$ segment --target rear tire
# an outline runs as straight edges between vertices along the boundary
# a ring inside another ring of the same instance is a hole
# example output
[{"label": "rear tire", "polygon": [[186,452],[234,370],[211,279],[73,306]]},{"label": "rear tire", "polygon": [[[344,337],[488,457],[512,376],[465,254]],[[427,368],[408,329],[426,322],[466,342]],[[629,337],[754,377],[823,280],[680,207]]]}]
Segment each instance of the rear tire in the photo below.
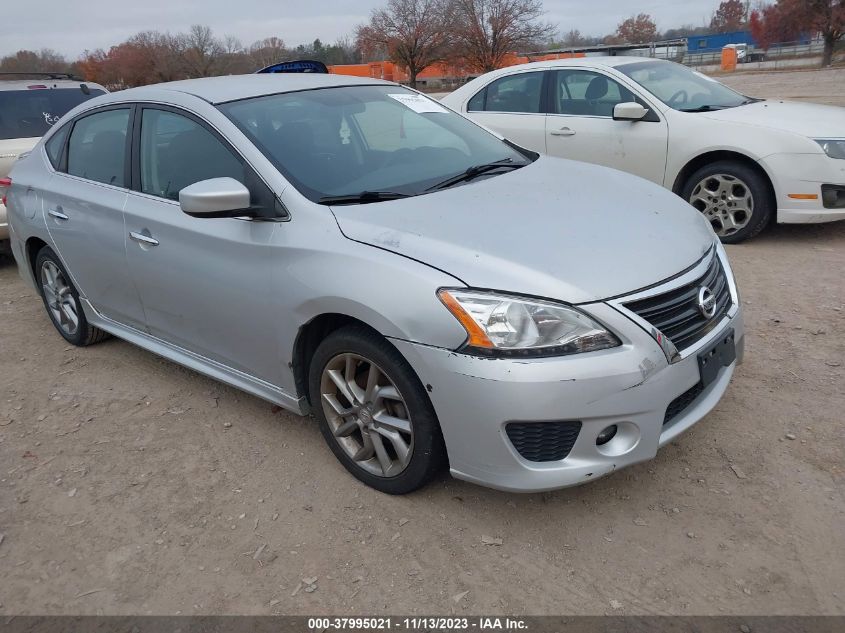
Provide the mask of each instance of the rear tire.
[{"label": "rear tire", "polygon": [[337,458],[350,473],[369,486],[387,494],[404,494],[414,491],[429,482],[446,463],[445,446],[434,409],[418,377],[399,351],[384,338],[364,326],[353,325],[344,327],[330,334],[317,348],[311,361],[309,373],[309,391],[312,409],[327,443]]},{"label": "rear tire", "polygon": [[722,243],[738,243],[756,236],[767,226],[775,211],[775,203],[769,183],[758,171],[737,161],[723,160],[706,165],[689,176],[680,196],[701,212],[710,223]]},{"label": "rear tire", "polygon": [[36,258],[34,273],[46,311],[57,331],[70,343],[77,346],[87,346],[107,338],[107,333],[89,324],[83,310],[79,295],[60,259],[50,247],[45,246],[39,252]]}]

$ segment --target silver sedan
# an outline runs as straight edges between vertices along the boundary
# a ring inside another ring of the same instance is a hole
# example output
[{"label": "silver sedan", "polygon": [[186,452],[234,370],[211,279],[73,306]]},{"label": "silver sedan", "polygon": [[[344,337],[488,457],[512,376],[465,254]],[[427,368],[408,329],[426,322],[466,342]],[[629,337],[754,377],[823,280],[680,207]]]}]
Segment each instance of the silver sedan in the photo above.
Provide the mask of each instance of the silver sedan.
[{"label": "silver sedan", "polygon": [[405,493],[422,486],[447,464],[455,477],[507,490],[538,491],[579,484],[655,456],[657,449],[701,419],[720,400],[743,353],[743,324],[737,289],[724,251],[703,216],[668,191],[639,178],[602,167],[546,157],[516,146],[426,97],[394,83],[329,75],[256,75],[186,81],[128,90],[90,100],[67,114],[12,172],[8,195],[12,247],[21,275],[41,292],[48,317],[65,340],[83,347],[111,334],[298,413],[314,414],[332,451],[353,476],[386,493]]}]

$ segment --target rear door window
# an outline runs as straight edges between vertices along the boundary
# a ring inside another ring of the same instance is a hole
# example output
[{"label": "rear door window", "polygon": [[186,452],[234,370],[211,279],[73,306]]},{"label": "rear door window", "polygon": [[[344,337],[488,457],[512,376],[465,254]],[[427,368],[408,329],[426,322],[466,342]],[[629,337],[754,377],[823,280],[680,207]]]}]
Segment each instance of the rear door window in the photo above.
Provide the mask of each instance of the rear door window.
[{"label": "rear door window", "polygon": [[472,98],[468,104],[468,111],[506,112],[515,113],[540,113],[542,96],[543,72],[526,72],[507,76],[494,81],[483,90]]},{"label": "rear door window", "polygon": [[68,144],[67,173],[72,175],[107,184],[122,187],[126,186],[125,177],[126,143],[130,114],[129,108],[121,108],[102,111],[78,119],[74,125]]},{"label": "rear door window", "polygon": [[0,90],[0,139],[30,138],[43,136],[63,115],[76,106],[96,96],[104,94],[102,90],[92,89],[86,95],[80,88],[73,88],[10,90]]}]

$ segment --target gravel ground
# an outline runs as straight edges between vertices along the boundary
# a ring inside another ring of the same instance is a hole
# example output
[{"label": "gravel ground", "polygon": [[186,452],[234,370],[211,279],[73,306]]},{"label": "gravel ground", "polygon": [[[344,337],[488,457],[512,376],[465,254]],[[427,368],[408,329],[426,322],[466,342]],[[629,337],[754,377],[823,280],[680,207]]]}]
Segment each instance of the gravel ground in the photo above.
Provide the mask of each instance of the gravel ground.
[{"label": "gravel ground", "polygon": [[[10,260],[0,262],[0,518],[0,614],[263,614],[499,613],[538,614],[845,614],[843,415],[845,408],[845,222],[827,225],[774,227],[750,243],[728,248],[742,291],[748,331],[746,360],[718,408],[651,461],[582,487],[538,495],[507,495],[443,477],[419,493],[399,498],[379,494],[354,481],[334,459],[314,424],[115,339],[84,349],[71,348],[54,331],[35,292],[24,286]],[[787,89],[785,75],[746,76],[756,95],[769,83]]]},{"label": "gravel ground", "polygon": [[748,95],[767,98],[779,98],[845,106],[845,67],[834,69],[797,71],[787,72],[739,72],[732,74],[720,74],[716,76],[718,80]]}]

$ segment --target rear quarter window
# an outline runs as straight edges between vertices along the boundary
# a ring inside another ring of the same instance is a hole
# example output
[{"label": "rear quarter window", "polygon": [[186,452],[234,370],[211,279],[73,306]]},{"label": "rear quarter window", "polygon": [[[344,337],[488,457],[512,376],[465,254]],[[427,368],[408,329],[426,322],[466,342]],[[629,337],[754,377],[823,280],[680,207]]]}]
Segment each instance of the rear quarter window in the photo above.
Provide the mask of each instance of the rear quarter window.
[{"label": "rear quarter window", "polygon": [[61,153],[64,147],[68,132],[70,128],[70,124],[66,124],[61,128],[46,142],[45,149],[49,159],[54,169],[59,169],[61,158]]}]

